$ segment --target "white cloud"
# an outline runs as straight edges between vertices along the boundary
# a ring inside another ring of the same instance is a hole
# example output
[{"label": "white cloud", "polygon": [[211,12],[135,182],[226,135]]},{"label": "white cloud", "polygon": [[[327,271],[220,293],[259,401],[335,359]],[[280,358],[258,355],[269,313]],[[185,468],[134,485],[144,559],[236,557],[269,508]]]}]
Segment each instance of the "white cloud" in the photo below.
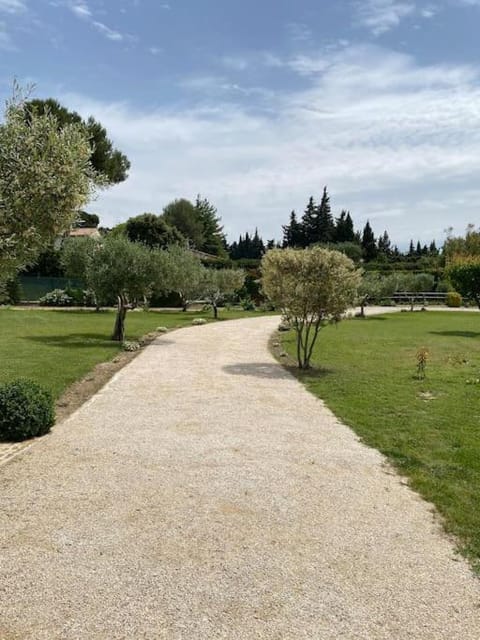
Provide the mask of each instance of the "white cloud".
[{"label": "white cloud", "polygon": [[160,54],[163,51],[162,48],[156,47],[157,46],[153,46],[148,49],[148,50],[151,54],[155,56]]},{"label": "white cloud", "polygon": [[87,19],[92,17],[92,13],[90,9],[86,3],[80,0],[70,5],[71,11],[77,16],[81,18]]},{"label": "white cloud", "polygon": [[[208,106],[142,112],[127,104],[104,104],[76,96],[62,96],[62,102],[86,115],[92,114],[104,124],[117,145],[132,161],[131,177],[126,182],[102,194],[91,209],[100,213],[103,224],[113,224],[143,211],[160,211],[169,200],[181,196],[193,198],[200,191],[217,205],[231,238],[256,225],[266,237],[278,236],[292,208],[302,211],[310,194],[319,196],[324,183],[329,187],[335,212],[343,207],[351,209],[356,224],[363,225],[370,216],[377,234],[387,228],[394,242],[405,243],[411,238],[443,240],[443,229],[454,223],[460,233],[469,221],[478,218],[477,205],[480,190],[476,187],[480,170],[480,94],[478,70],[468,66],[419,66],[409,56],[373,47],[358,47],[332,54],[325,69],[310,74],[308,88],[270,97],[267,109],[252,111],[254,97],[247,104],[221,101],[215,94]],[[206,76],[194,88],[203,92],[201,105],[205,105],[213,84],[220,79]]]},{"label": "white cloud", "polygon": [[26,10],[26,5],[25,0],[0,0],[0,12],[4,12],[13,14],[22,12]]},{"label": "white cloud", "polygon": [[376,36],[380,35],[399,25],[402,20],[415,12],[416,8],[415,4],[411,2],[403,0],[356,0],[357,17],[358,23],[367,28]]},{"label": "white cloud", "polygon": [[118,42],[123,41],[126,37],[124,34],[112,29],[102,22],[95,20],[92,10],[84,0],[75,0],[69,4],[70,10],[79,18],[87,22],[100,33],[108,39],[112,41],[116,41]]},{"label": "white cloud", "polygon": [[95,28],[98,31],[102,34],[108,39],[114,41],[122,41],[124,38],[123,34],[111,29],[103,23],[97,21],[93,21],[92,24]]}]

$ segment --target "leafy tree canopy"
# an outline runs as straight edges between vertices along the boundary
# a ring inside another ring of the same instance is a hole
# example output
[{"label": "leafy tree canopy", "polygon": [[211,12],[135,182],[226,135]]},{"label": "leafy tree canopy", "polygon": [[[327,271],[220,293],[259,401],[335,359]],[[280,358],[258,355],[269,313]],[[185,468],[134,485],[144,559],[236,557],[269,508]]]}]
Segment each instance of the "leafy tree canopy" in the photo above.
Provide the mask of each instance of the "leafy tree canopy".
[{"label": "leafy tree canopy", "polygon": [[127,179],[130,163],[127,157],[113,146],[112,141],[108,138],[106,129],[91,116],[85,122],[76,111],[70,111],[60,104],[57,100],[49,98],[44,100],[36,99],[28,101],[25,105],[25,117],[31,121],[33,117],[48,113],[55,117],[60,129],[72,124],[78,125],[83,131],[90,144],[90,160],[94,169],[103,179],[103,184],[117,184]]},{"label": "leafy tree canopy", "polygon": [[200,210],[195,207],[189,200],[183,198],[175,200],[167,205],[163,211],[163,218],[166,223],[172,227],[176,227],[185,238],[189,241],[192,248],[199,249],[203,246],[205,241],[204,226],[200,215]]},{"label": "leafy tree canopy", "polygon": [[91,149],[82,126],[71,122],[60,129],[54,114],[30,112],[27,118],[27,104],[19,97],[8,103],[4,121],[0,126],[0,275],[3,280],[25,265],[33,263],[41,251],[58,236],[70,228],[75,219],[76,211],[86,204],[92,195],[97,178],[90,164]]},{"label": "leafy tree canopy", "polygon": [[186,244],[186,239],[176,227],[169,224],[164,217],[150,213],[146,213],[131,218],[126,222],[123,230],[119,231],[120,234],[124,231],[129,240],[133,242],[139,242],[151,248],[164,248],[172,244]]},{"label": "leafy tree canopy", "polygon": [[309,369],[314,345],[321,327],[326,323],[340,320],[347,308],[354,305],[357,297],[357,290],[360,284],[361,275],[351,260],[341,253],[315,246],[304,250],[285,249],[269,251],[262,259],[262,284],[264,292],[275,305],[280,308],[292,324],[297,336],[297,356],[299,368]]}]

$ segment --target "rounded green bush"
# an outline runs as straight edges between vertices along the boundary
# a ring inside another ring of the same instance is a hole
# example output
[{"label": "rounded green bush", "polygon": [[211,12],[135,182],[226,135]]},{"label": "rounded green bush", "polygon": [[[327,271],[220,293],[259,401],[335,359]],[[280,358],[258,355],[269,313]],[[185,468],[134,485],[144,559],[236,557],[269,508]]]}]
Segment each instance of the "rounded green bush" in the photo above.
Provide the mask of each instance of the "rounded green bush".
[{"label": "rounded green bush", "polygon": [[458,293],[454,291],[451,291],[447,293],[446,300],[446,305],[449,307],[453,307],[457,308],[461,306],[462,304],[462,296]]},{"label": "rounded green bush", "polygon": [[34,382],[27,380],[18,380],[0,385],[0,440],[13,441],[19,441],[46,434],[54,424],[55,418],[54,402],[51,393]]}]

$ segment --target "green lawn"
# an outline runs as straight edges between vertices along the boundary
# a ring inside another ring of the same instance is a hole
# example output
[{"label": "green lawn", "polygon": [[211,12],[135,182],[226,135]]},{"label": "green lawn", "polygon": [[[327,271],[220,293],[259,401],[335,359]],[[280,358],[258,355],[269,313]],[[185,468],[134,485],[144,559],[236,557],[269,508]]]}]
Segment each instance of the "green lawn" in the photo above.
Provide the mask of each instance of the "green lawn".
[{"label": "green lawn", "polygon": [[[315,350],[314,363],[318,368],[311,373],[299,373],[300,377],[312,392],[322,398],[338,417],[353,428],[363,441],[384,453],[410,481],[411,486],[436,505],[445,518],[445,527],[461,539],[462,550],[478,568],[480,564],[480,384],[467,382],[480,379],[480,313],[451,313],[429,311],[425,313],[404,313],[352,320],[322,330]],[[425,346],[430,353],[425,380],[416,379],[416,351]],[[286,351],[294,357],[295,345],[293,331],[284,337]]]},{"label": "green lawn", "polygon": [[[38,310],[8,309],[0,309],[0,383],[19,377],[26,377],[38,382],[51,390],[57,399],[71,383],[86,375],[96,364],[113,358],[122,348],[108,339],[112,331],[115,315],[113,311],[103,311],[99,313],[91,311]],[[126,322],[126,336],[128,340],[135,340],[162,325],[170,328],[190,325],[194,317],[210,317],[211,313],[191,312],[128,312]],[[252,315],[242,311],[229,311],[221,309],[219,313],[221,320]]]}]

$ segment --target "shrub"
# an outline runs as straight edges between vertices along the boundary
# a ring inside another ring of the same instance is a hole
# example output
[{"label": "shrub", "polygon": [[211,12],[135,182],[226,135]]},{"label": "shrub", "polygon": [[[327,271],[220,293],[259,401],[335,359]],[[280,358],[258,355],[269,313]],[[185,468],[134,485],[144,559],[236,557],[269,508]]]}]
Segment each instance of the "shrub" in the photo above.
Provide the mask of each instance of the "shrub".
[{"label": "shrub", "polygon": [[49,431],[55,420],[54,402],[51,393],[32,381],[26,380],[18,380],[0,385],[0,440],[17,441],[43,435]]},{"label": "shrub", "polygon": [[123,351],[132,352],[140,350],[141,346],[140,342],[134,341],[124,341],[122,344]]},{"label": "shrub", "polygon": [[250,298],[246,298],[242,300],[241,300],[240,304],[244,311],[255,311],[256,309],[255,305],[252,299]]},{"label": "shrub", "polygon": [[39,299],[39,304],[45,306],[68,306],[72,305],[73,301],[72,297],[68,295],[67,291],[60,289],[55,289]]},{"label": "shrub", "polygon": [[462,304],[462,297],[459,293],[452,291],[451,291],[447,293],[446,298],[446,305],[449,307],[460,307]]}]

